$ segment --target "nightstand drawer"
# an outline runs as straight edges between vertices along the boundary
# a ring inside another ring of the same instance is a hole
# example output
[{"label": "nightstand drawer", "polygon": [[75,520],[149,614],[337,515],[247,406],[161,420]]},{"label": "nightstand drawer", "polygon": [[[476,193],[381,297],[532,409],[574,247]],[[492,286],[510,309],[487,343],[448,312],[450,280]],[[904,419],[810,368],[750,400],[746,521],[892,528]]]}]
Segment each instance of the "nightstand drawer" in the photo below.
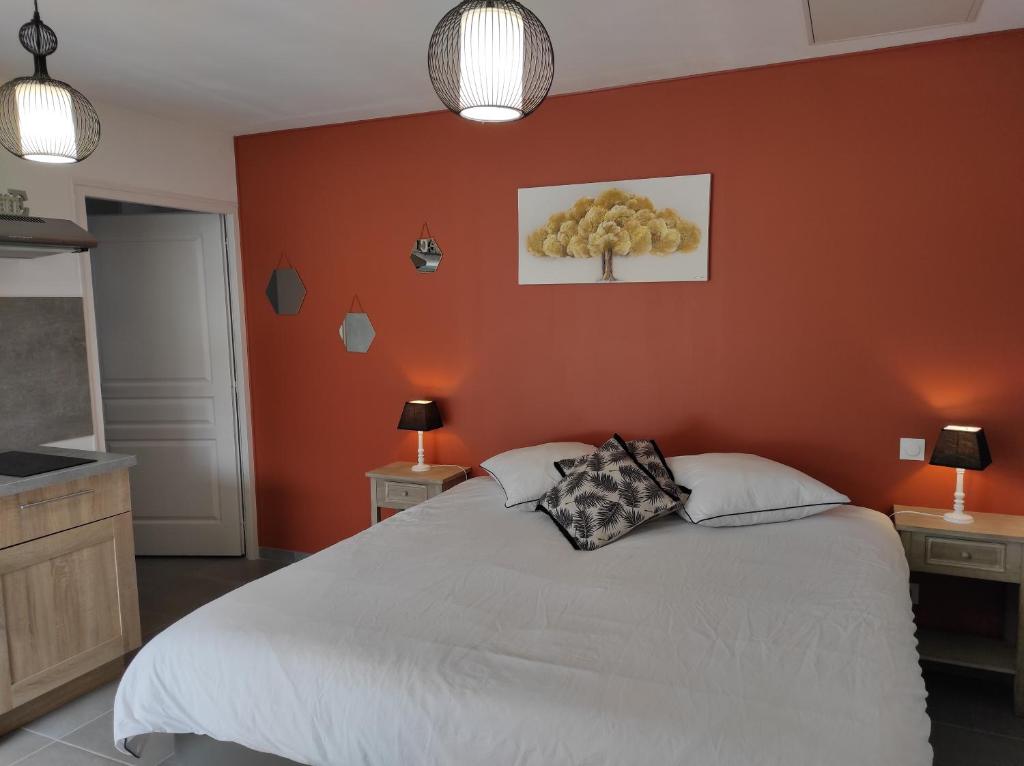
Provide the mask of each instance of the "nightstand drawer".
[{"label": "nightstand drawer", "polygon": [[425,501],[428,497],[428,488],[423,485],[390,481],[384,481],[383,499],[385,507],[389,503],[397,503],[405,507]]},{"label": "nightstand drawer", "polygon": [[1005,582],[1020,582],[1024,544],[1016,541],[983,540],[942,534],[924,530],[916,531],[905,530],[901,533],[911,570],[915,571]]},{"label": "nightstand drawer", "polygon": [[1001,573],[1006,571],[1006,545],[1002,543],[960,540],[941,537],[927,536],[925,542],[925,563],[929,565],[952,567]]}]

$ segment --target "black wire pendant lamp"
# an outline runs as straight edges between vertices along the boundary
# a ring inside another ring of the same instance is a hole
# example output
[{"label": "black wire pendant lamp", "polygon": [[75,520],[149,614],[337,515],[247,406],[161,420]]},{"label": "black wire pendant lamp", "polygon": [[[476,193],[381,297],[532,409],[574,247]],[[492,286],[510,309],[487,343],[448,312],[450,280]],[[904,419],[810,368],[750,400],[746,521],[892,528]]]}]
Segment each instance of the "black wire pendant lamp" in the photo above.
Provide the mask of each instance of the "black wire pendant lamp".
[{"label": "black wire pendant lamp", "polygon": [[464,0],[443,17],[434,30],[428,48],[428,72],[436,93],[449,110],[467,119],[483,122],[503,122],[521,119],[535,110],[545,99],[552,85],[554,70],[554,54],[549,34],[537,16],[516,0]]},{"label": "black wire pendant lamp", "polygon": [[10,153],[27,160],[48,163],[70,163],[82,161],[94,152],[100,140],[100,121],[94,108],[87,98],[68,84],[49,77],[46,58],[57,49],[58,41],[55,32],[41,20],[36,0],[33,18],[20,28],[19,37],[21,44],[34,58],[35,66],[33,76],[13,79],[0,87],[0,142]]}]

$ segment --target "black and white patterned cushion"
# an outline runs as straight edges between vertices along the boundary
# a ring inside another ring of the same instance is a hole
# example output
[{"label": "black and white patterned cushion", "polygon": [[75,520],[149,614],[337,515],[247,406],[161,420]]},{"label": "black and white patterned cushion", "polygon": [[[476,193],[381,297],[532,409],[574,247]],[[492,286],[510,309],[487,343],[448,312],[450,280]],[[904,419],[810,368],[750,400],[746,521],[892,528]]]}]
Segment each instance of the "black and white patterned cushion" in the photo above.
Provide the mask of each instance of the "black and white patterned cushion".
[{"label": "black and white patterned cushion", "polygon": [[553,488],[541,498],[538,508],[549,515],[577,550],[594,550],[616,540],[646,522],[674,512],[680,503],[676,497],[667,493],[633,455],[619,436],[615,435],[598,450],[587,457],[585,465],[568,474]]},{"label": "black and white patterned cushion", "polygon": [[[655,440],[651,439],[625,441],[625,448],[636,460],[658,483],[666,493],[675,498],[677,502],[677,512],[682,510],[691,493],[690,489],[676,483],[668,464]],[[587,467],[593,453],[579,457],[563,459],[555,462],[555,467],[561,476],[565,477]]]}]

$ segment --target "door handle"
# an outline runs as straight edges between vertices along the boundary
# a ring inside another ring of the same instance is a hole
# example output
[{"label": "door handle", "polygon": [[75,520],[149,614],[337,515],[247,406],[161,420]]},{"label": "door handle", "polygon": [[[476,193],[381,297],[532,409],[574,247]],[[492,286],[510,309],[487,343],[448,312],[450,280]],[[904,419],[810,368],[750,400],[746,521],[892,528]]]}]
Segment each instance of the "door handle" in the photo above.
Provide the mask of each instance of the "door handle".
[{"label": "door handle", "polygon": [[23,511],[35,507],[51,503],[91,494],[95,491],[92,489],[87,489],[66,494],[29,503],[19,504],[19,509]]}]

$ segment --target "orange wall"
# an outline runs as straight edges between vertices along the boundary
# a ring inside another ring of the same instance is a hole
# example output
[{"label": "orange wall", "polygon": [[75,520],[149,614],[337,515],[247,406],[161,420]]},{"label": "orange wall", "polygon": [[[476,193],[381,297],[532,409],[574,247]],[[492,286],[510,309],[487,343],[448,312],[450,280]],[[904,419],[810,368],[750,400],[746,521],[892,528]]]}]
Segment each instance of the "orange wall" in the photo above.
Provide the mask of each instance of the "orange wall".
[{"label": "orange wall", "polygon": [[[447,427],[427,436],[428,461],[475,464],[500,450],[555,439],[602,440],[614,429],[629,437],[657,437],[668,455],[706,451],[750,451],[795,465],[869,506],[886,509],[894,502],[944,506],[952,499],[953,471],[897,460],[898,436],[934,437],[944,422],[968,421],[986,426],[995,461],[986,472],[968,476],[968,504],[976,510],[1024,513],[1024,149],[1024,31],[554,98],[521,124],[482,126],[439,113],[237,138],[236,142],[252,385],[260,536],[263,545],[313,552],[368,526],[367,468],[415,456],[415,434],[395,430],[404,400],[432,396],[442,400]],[[517,286],[517,191],[520,187],[713,172],[709,283]],[[262,292],[282,251],[299,270],[310,292],[299,316],[275,317]],[[356,293],[378,332],[369,354],[346,354],[336,330]],[[439,273],[417,275],[407,255],[425,219],[445,252]]]}]

